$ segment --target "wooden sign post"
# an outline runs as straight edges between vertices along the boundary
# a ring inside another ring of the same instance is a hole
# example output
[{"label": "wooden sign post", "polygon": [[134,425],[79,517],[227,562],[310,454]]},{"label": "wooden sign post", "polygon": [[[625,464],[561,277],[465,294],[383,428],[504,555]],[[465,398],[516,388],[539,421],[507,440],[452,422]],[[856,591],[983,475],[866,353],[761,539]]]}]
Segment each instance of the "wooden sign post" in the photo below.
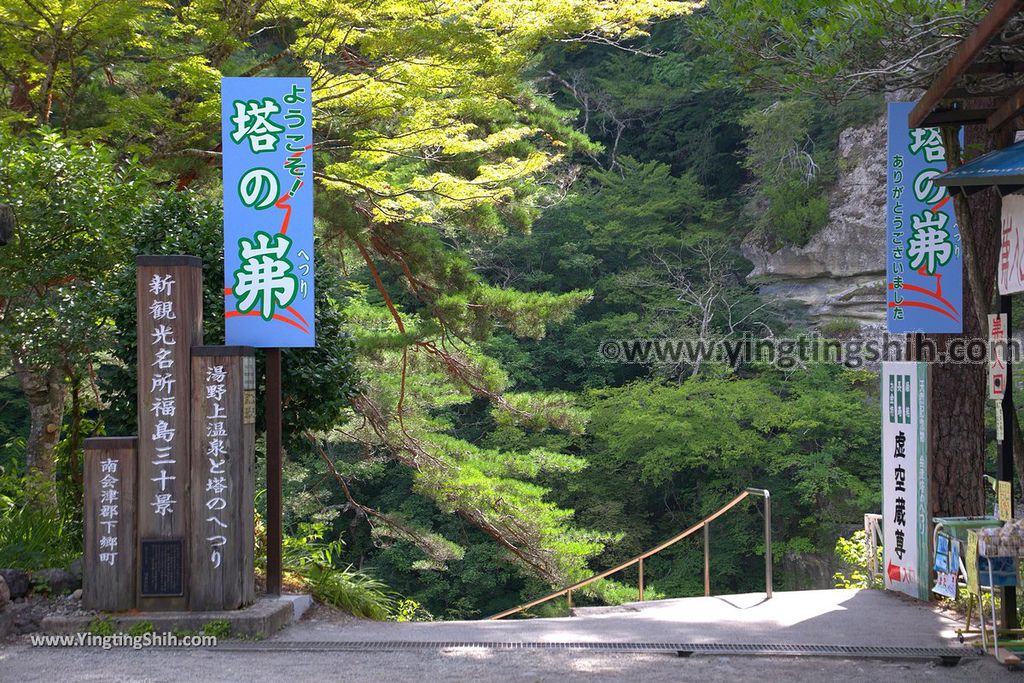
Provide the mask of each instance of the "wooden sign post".
[{"label": "wooden sign post", "polygon": [[145,610],[185,610],[188,605],[188,568],[190,449],[191,347],[202,344],[202,261],[193,256],[138,256],[137,261],[137,323],[139,460],[138,517],[139,556],[138,607]]},{"label": "wooden sign post", "polygon": [[252,347],[202,346],[202,260],[191,256],[141,256],[137,258],[137,414],[140,437],[96,438],[85,441],[85,547],[83,601],[86,607],[102,610],[233,610],[255,602],[254,552],[255,442],[255,359]]},{"label": "wooden sign post", "polygon": [[136,603],[135,587],[136,565],[135,547],[136,533],[136,507],[137,437],[101,437],[86,439],[84,443],[84,523],[83,584],[82,603],[85,608],[111,611],[130,610]]},{"label": "wooden sign post", "polygon": [[252,347],[205,346],[192,348],[192,450],[194,458],[191,476],[192,500],[192,522],[190,548],[190,610],[215,610],[234,609],[255,601],[253,539],[254,531],[255,357]]}]

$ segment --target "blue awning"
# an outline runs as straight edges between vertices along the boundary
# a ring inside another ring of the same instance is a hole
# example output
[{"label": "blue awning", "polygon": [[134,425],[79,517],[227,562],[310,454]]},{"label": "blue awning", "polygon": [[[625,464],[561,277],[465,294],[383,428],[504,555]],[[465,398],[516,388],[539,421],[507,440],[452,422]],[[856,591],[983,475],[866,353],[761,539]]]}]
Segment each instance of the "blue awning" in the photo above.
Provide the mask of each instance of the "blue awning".
[{"label": "blue awning", "polygon": [[937,185],[949,187],[951,195],[961,191],[971,192],[980,190],[986,187],[996,186],[1003,195],[1024,188],[1024,140],[1005,148],[987,153],[953,170],[934,177],[932,181]]}]

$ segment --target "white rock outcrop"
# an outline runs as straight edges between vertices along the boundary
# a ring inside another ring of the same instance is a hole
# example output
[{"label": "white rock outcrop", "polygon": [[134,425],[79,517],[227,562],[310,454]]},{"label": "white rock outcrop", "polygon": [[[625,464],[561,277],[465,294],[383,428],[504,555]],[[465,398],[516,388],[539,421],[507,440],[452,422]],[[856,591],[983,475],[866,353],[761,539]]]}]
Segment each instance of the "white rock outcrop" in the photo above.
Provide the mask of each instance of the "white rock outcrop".
[{"label": "white rock outcrop", "polygon": [[768,249],[760,238],[750,235],[741,246],[744,256],[753,263],[754,269],[747,277],[748,281],[758,284],[762,294],[773,298],[806,304],[810,322],[818,324],[840,319],[854,319],[869,327],[884,325],[885,317],[886,148],[886,118],[884,114],[868,126],[846,129],[839,138],[839,170],[837,182],[829,193],[829,215],[827,224],[804,246],[787,246],[773,252]]}]

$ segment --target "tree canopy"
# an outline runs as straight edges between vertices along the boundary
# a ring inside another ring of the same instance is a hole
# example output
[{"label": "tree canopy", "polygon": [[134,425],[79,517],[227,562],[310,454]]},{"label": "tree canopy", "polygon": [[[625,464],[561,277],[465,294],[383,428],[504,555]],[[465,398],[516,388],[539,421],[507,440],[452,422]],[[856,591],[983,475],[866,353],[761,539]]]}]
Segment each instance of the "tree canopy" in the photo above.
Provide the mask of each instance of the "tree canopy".
[{"label": "tree canopy", "polygon": [[[764,337],[807,332],[812,325],[800,311],[767,299],[749,282],[741,242],[758,233],[775,247],[807,244],[828,221],[828,191],[842,170],[834,152],[840,131],[878,117],[883,76],[856,73],[925,58],[892,42],[917,30],[940,42],[966,29],[977,8],[922,2],[787,3],[588,0],[449,2],[330,0],[233,2],[9,0],[0,9],[0,197],[18,216],[15,240],[0,251],[0,406],[11,406],[0,421],[0,504],[14,510],[15,473],[36,469],[56,491],[60,518],[75,521],[81,437],[132,433],[134,426],[134,255],[188,252],[204,259],[206,343],[223,342],[219,87],[222,76],[309,75],[313,84],[318,347],[285,354],[287,542],[307,571],[314,556],[336,569],[359,567],[442,618],[467,618],[492,612],[645,550],[751,485],[766,486],[787,512],[780,531],[784,553],[828,555],[835,538],[877,503],[877,397],[870,372],[828,366],[781,369],[755,361],[735,367],[714,358],[612,364],[598,352],[608,339]],[[713,541],[723,587],[753,588],[760,521],[749,511]],[[702,591],[697,556],[684,550],[651,563],[652,591],[674,595]],[[623,601],[636,593],[606,581],[580,600]],[[389,600],[375,583],[368,614],[382,615]],[[18,538],[14,526],[0,526],[0,541]]]}]

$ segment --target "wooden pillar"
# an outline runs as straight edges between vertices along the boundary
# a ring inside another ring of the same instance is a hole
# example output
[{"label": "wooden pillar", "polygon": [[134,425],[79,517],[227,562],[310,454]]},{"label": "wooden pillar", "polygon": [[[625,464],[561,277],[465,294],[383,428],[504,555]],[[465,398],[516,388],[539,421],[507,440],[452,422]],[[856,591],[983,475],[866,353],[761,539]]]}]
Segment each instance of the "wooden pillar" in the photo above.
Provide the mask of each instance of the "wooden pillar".
[{"label": "wooden pillar", "polygon": [[[1011,482],[1011,490],[1015,472],[1013,428],[1014,424],[1014,415],[1012,355],[1007,348],[1006,377],[1004,396],[996,408],[1003,412],[1004,438],[999,447],[997,466],[999,480]],[[1001,593],[1002,622],[1003,628],[1014,629],[1018,627],[1018,617],[1016,587],[1004,587]],[[1012,298],[1008,295],[1000,295],[999,300],[999,313],[1006,315],[1006,341],[1013,341],[1012,312]],[[1011,509],[1010,514],[1013,519],[1013,497],[1012,492],[1010,497]]]},{"label": "wooden pillar", "polygon": [[103,437],[86,439],[84,443],[84,533],[82,602],[84,608],[109,611],[129,610],[135,606],[136,558],[135,554],[136,516],[137,437]]},{"label": "wooden pillar", "polygon": [[189,605],[191,610],[213,610],[236,609],[255,600],[254,568],[255,358],[253,348],[238,346],[204,346],[192,348],[192,450],[194,459],[191,476],[192,529],[190,535],[190,580]]},{"label": "wooden pillar", "polygon": [[190,407],[191,347],[202,344],[202,262],[196,256],[137,256],[137,324],[138,380],[137,408],[139,436],[138,503],[138,607],[143,610],[185,610],[188,604],[188,569],[190,446]]},{"label": "wooden pillar", "polygon": [[267,523],[267,570],[267,594],[278,596],[282,593],[283,514],[282,509],[282,396],[281,348],[266,348],[266,382],[265,405],[266,439],[266,476],[267,492],[266,501]]}]

